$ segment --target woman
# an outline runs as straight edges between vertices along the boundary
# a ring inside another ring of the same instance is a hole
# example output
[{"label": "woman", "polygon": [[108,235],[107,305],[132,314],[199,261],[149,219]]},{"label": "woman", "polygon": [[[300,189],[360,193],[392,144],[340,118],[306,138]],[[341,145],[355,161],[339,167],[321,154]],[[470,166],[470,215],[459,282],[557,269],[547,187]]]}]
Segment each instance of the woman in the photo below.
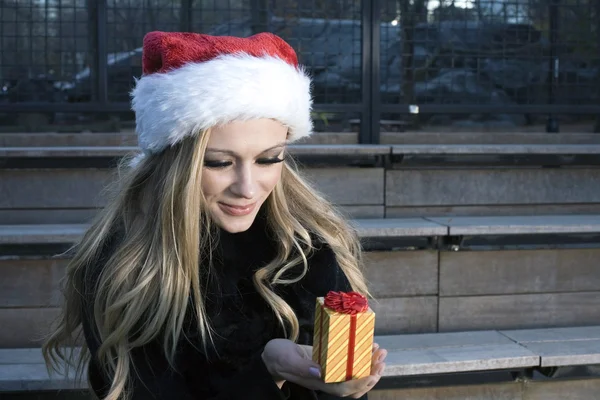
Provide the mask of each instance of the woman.
[{"label": "woman", "polygon": [[368,292],[360,267],[360,248],[356,235],[330,205],[303,181],[286,157],[286,144],[312,133],[310,81],[299,65],[292,47],[273,34],[259,34],[249,38],[217,37],[196,34],[152,32],[144,38],[143,73],[131,95],[142,154],[129,162],[114,197],[78,245],[68,268],[63,312],[57,328],[43,348],[47,363],[71,358],[60,349],[73,342],[81,324],[84,342],[79,368],[89,359],[88,378],[94,393],[101,399],[333,399],[341,397],[360,398],[375,385],[383,372],[386,350],[374,348],[371,376],[341,383],[323,384],[318,365],[310,360],[315,299],[331,290]]}]

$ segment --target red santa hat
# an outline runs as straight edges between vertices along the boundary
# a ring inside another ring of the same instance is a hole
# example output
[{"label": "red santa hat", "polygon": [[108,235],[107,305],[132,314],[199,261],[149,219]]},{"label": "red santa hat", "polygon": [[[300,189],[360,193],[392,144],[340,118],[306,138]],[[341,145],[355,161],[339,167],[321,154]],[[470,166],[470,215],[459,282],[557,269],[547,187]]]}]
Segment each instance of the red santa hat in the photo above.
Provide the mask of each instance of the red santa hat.
[{"label": "red santa hat", "polygon": [[289,44],[277,36],[269,33],[262,33],[246,38],[174,32],[151,32],[144,37],[142,62],[143,73],[132,92],[132,108],[136,115],[136,127],[139,145],[146,152],[157,153],[204,129],[234,121],[261,118],[270,118],[278,120],[289,128],[288,140],[293,141],[311,134],[312,130],[311,110],[310,79],[298,62],[296,54]]}]

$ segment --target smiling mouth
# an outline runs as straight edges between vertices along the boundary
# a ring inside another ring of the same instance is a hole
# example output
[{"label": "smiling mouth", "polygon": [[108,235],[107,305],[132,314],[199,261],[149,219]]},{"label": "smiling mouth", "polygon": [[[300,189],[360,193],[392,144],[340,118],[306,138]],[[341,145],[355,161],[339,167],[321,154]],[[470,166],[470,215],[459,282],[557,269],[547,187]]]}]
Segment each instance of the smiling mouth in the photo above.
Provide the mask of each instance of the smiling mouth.
[{"label": "smiling mouth", "polygon": [[252,213],[256,207],[256,203],[251,204],[242,206],[232,205],[225,203],[218,202],[218,204],[222,211],[229,215],[234,216],[244,216]]}]

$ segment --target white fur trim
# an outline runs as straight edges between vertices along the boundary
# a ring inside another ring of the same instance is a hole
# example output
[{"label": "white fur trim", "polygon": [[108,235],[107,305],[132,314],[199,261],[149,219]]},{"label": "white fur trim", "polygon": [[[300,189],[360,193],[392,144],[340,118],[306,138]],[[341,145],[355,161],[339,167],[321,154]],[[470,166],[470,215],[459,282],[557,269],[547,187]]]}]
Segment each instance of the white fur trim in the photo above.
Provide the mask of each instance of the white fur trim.
[{"label": "white fur trim", "polygon": [[146,154],[143,152],[139,152],[139,153],[132,157],[129,162],[128,165],[129,167],[133,168],[137,167],[140,163],[141,162],[146,158]]},{"label": "white fur trim", "polygon": [[280,59],[272,57],[255,57],[244,54],[221,56],[206,62],[188,64],[172,71],[147,75],[140,78],[132,92],[132,108],[135,112],[139,146],[146,151],[158,152],[203,129],[228,123],[237,120],[247,120],[259,118],[274,118],[289,127],[289,142],[312,134],[310,79],[302,69],[297,69]]}]

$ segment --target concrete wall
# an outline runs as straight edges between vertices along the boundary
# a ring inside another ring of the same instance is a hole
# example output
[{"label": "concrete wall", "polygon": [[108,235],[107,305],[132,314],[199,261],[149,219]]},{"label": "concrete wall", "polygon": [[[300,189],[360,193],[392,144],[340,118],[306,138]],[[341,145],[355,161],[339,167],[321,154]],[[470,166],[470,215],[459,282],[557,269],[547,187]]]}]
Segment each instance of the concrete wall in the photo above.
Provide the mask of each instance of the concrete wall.
[{"label": "concrete wall", "polygon": [[[365,273],[375,300],[371,303],[377,315],[376,334],[417,333],[449,331],[595,325],[600,323],[598,312],[600,305],[600,271],[597,267],[600,249],[556,249],[548,250],[438,252],[434,250],[379,252],[367,252]],[[60,304],[59,283],[68,260],[62,259],[6,257],[0,260],[0,347],[35,347],[48,331],[48,325],[56,315]]]}]

